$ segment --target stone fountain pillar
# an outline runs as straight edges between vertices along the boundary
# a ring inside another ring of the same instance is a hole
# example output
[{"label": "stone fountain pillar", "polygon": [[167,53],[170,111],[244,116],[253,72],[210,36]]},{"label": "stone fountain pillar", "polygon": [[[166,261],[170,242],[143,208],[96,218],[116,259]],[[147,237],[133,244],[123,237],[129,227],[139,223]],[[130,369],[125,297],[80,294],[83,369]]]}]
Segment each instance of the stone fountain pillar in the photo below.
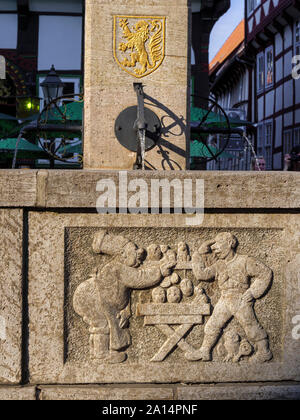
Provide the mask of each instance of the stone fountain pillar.
[{"label": "stone fountain pillar", "polygon": [[136,158],[135,153],[120,145],[115,134],[115,122],[119,114],[128,107],[137,105],[137,99],[132,83],[141,82],[147,95],[146,106],[157,114],[162,124],[162,135],[158,145],[146,153],[146,167],[153,169],[175,169],[182,170],[187,168],[186,158],[188,141],[190,72],[190,19],[191,13],[188,0],[176,0],[176,8],[173,0],[154,0],[148,3],[134,0],[123,1],[119,0],[86,0],[85,76],[84,161],[84,169],[132,169]]},{"label": "stone fountain pillar", "polygon": [[[189,0],[87,0],[85,104],[85,170],[0,170],[0,339],[0,399],[71,399],[164,400],[243,399],[300,399],[300,205],[300,172],[118,171],[132,168],[136,156],[118,143],[114,131],[115,120],[123,109],[138,104],[133,82],[143,82],[147,105],[162,119],[163,133],[159,144],[146,154],[146,166],[160,169],[185,168],[185,159],[188,119],[188,88]],[[204,197],[204,211],[192,216],[187,214],[193,202],[200,209]],[[225,3],[220,0],[203,1],[200,6]],[[137,55],[144,47],[144,54]]]}]

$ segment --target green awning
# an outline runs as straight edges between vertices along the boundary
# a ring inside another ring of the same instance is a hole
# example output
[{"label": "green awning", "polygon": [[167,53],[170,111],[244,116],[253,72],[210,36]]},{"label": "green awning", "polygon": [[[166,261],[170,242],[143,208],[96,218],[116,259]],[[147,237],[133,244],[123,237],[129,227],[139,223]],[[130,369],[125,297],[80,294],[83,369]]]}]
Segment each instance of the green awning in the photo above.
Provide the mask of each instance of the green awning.
[{"label": "green awning", "polygon": [[58,108],[55,107],[50,110],[47,115],[47,117],[45,113],[42,115],[42,119],[46,119],[50,123],[54,121],[63,122],[65,117],[67,121],[78,122],[82,122],[82,119],[84,103],[83,101],[74,101],[66,104],[64,104]]},{"label": "green awning", "polygon": [[[39,147],[31,143],[24,139],[21,139],[19,143],[18,148],[17,159],[49,159],[49,155],[45,152]],[[8,159],[13,158],[16,146],[17,140],[16,138],[7,138],[9,139],[0,140],[0,160]]]},{"label": "green awning", "polygon": [[38,114],[33,115],[27,118],[20,121],[15,117],[1,113],[0,114],[0,140],[3,139],[13,138],[18,136],[22,128],[23,127],[38,118]]},{"label": "green awning", "polygon": [[[195,141],[191,141],[190,146],[190,154],[191,158],[199,157],[208,158],[212,158],[212,155],[205,144],[196,140]],[[226,152],[222,152],[218,157],[227,158],[234,158],[234,156]],[[209,146],[209,148],[215,156],[216,155],[221,151],[216,148],[212,146]]]},{"label": "green awning", "polygon": [[[60,125],[64,124],[73,125],[77,127],[82,125],[83,109],[84,105],[83,101],[77,102],[78,101],[64,104],[58,108],[54,107],[48,111],[42,113],[41,117],[39,122],[41,127],[45,124],[56,124]],[[61,130],[56,132],[51,132],[40,130],[40,136],[46,138],[54,138],[77,139],[81,139],[82,135],[81,131],[75,131],[73,132]],[[27,138],[33,142],[36,135],[34,132],[26,134],[26,138]]]},{"label": "green awning", "polygon": [[82,143],[79,143],[75,145],[70,144],[65,146],[62,146],[59,148],[57,153],[59,153],[63,155],[64,156],[77,154],[82,155],[83,151],[82,150]]},{"label": "green awning", "polygon": [[[210,112],[208,115],[206,120],[204,124],[207,126],[213,126],[225,128],[227,127],[227,121],[224,115],[218,114],[214,112]],[[201,121],[206,115],[208,111],[202,108],[192,107],[191,110],[191,121],[194,122],[198,122],[200,123]],[[250,126],[252,125],[252,123],[248,121],[237,119],[228,118],[231,128],[235,127]]]},{"label": "green awning", "polygon": [[12,116],[1,113],[0,114],[0,139],[3,138],[13,137],[14,136],[16,131],[18,131],[19,123],[17,118]]}]

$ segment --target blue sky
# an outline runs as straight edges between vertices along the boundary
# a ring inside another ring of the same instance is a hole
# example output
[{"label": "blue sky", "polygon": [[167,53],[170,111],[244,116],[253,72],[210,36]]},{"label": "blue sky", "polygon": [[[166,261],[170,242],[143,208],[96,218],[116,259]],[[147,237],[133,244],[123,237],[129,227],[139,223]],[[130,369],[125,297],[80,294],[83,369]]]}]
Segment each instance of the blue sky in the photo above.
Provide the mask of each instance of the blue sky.
[{"label": "blue sky", "polygon": [[211,33],[209,51],[209,61],[211,61],[229,36],[244,17],[244,0],[231,0],[231,6],[227,13],[220,18],[215,25]]}]

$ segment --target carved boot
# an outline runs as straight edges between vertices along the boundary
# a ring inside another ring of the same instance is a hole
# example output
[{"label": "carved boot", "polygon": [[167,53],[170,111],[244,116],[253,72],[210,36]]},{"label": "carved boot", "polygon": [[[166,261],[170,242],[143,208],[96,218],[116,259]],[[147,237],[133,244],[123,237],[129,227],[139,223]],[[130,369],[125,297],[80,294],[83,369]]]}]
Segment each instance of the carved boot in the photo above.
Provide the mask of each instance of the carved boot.
[{"label": "carved boot", "polygon": [[215,335],[205,335],[203,343],[200,349],[193,351],[192,351],[185,353],[185,357],[187,360],[194,361],[202,360],[203,361],[210,361],[212,360],[211,351],[212,347],[216,344],[216,339]]},{"label": "carved boot", "polygon": [[273,357],[273,355],[269,348],[269,344],[268,339],[264,339],[257,342],[256,345],[257,350],[255,354],[250,360],[253,363],[262,363],[270,361]]},{"label": "carved boot", "polygon": [[115,364],[122,363],[126,360],[127,356],[128,355],[124,352],[120,352],[112,350],[111,350],[108,357],[105,359],[108,363]]}]

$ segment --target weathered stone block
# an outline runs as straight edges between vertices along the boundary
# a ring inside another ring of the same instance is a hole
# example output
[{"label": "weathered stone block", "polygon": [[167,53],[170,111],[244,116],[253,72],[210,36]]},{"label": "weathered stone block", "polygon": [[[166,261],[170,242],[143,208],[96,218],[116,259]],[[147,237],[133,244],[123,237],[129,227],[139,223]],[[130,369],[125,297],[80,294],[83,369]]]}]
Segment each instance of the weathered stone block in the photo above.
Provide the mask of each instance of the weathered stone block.
[{"label": "weathered stone block", "polygon": [[[296,261],[299,257],[299,222],[296,214],[206,214],[201,227],[186,227],[185,215],[109,215],[30,212],[29,221],[29,258],[30,374],[32,383],[174,383],[179,382],[194,383],[260,381],[300,381],[300,343],[295,326],[300,297]],[[289,263],[294,270],[288,270]]]},{"label": "weathered stone block", "polygon": [[[147,183],[149,198],[151,194],[151,180],[165,180],[169,181],[190,179],[194,182],[198,179],[204,179],[205,207],[211,209],[275,209],[298,209],[300,205],[300,174],[296,172],[262,172],[258,173],[244,172],[217,172],[211,173],[207,171],[127,171],[127,178],[128,184],[133,180],[142,179]],[[119,171],[71,170],[41,170],[37,171],[31,170],[2,170],[0,174],[0,205],[4,207],[72,208],[95,209],[98,195],[96,191],[97,183],[106,179],[112,180],[116,184],[117,198],[116,205],[119,206],[119,189],[120,175]],[[170,206],[174,207],[174,197],[171,195]]]},{"label": "weathered stone block", "polygon": [[5,384],[15,384],[20,382],[21,378],[21,355],[22,313],[22,267],[23,235],[23,210],[0,209],[0,233],[2,240],[2,244],[0,248],[0,350],[0,383]]},{"label": "weathered stone block", "polygon": [[[300,208],[300,174],[291,172],[268,172],[262,173],[240,172],[214,172],[213,174],[208,171],[187,171],[181,172],[167,171],[126,171],[127,184],[125,185],[122,177],[118,171],[78,171],[74,170],[62,171],[38,171],[38,182],[37,195],[39,199],[39,206],[49,208],[90,208],[95,209],[97,199],[100,194],[96,192],[97,183],[106,179],[112,180],[116,186],[117,195],[116,206],[123,207],[119,199],[121,191],[127,190],[128,186],[133,180],[140,179],[146,182],[148,189],[148,196],[151,197],[151,184],[153,180],[166,180],[171,183],[175,180],[183,181],[188,178],[194,182],[203,178],[204,183],[205,207],[211,209],[275,209],[296,209]],[[174,195],[170,196],[170,207],[174,208]],[[195,187],[193,193],[193,202],[195,202]]]},{"label": "weathered stone block", "polygon": [[40,391],[39,400],[105,400],[107,401],[112,400],[173,400],[173,391],[171,387],[152,387],[146,386],[136,387],[128,385],[123,387],[105,386],[98,387],[94,386],[44,386],[40,387]]},{"label": "weathered stone block", "polygon": [[35,206],[37,199],[36,195],[37,189],[37,171],[29,170],[3,170],[2,168],[0,176],[0,207],[22,207]]},{"label": "weathered stone block", "polygon": [[0,386],[0,400],[36,400],[36,395],[35,397],[36,392],[35,387],[29,387],[31,386],[23,387],[10,386],[8,387]]},{"label": "weathered stone block", "polygon": [[236,384],[226,384],[194,386],[163,386],[147,386],[143,385],[137,386],[128,385],[120,386],[92,386],[88,385],[84,386],[43,386],[39,387],[39,400],[100,400],[104,401],[115,400],[143,400],[147,401],[152,400],[185,400],[189,401],[216,400],[300,400],[300,383],[273,383],[265,384],[261,383],[253,384],[248,384],[238,383]]}]

